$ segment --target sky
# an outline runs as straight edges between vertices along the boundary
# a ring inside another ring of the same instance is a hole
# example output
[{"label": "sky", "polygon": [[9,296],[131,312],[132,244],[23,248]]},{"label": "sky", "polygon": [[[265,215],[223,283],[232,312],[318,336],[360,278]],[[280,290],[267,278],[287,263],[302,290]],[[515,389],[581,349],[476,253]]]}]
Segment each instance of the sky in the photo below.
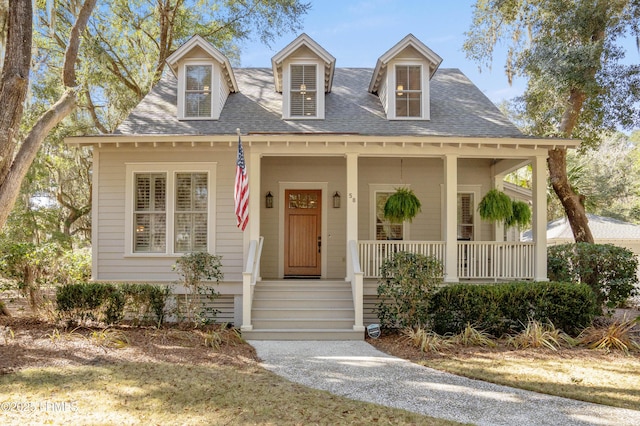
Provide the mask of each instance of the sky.
[{"label": "sky", "polygon": [[[522,94],[527,82],[521,78],[509,85],[504,71],[505,48],[497,45],[492,68],[479,70],[478,64],[467,58],[462,50],[465,36],[471,25],[474,0],[341,0],[311,0],[311,10],[303,17],[303,31],[336,58],[336,67],[375,67],[377,59],[409,33],[415,36],[443,59],[440,68],[458,68],[496,104]],[[247,43],[243,46],[240,58],[242,67],[271,67],[271,58],[294,39],[298,34],[289,33],[275,40],[270,49],[260,43]],[[627,59],[639,63],[640,57],[633,41],[628,42]]]}]

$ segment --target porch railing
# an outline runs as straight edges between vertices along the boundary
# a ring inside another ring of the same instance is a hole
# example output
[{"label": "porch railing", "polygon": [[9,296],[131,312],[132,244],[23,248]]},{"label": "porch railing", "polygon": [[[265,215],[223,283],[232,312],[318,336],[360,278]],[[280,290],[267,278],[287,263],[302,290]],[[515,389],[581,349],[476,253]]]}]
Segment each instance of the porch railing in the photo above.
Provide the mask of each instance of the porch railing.
[{"label": "porch railing", "polygon": [[359,241],[359,247],[360,263],[364,273],[364,278],[379,278],[379,273],[380,267],[384,261],[390,258],[394,253],[403,251],[410,252],[427,256],[433,256],[444,263],[445,242],[439,241],[389,241],[385,240],[375,241],[372,240],[368,241]]},{"label": "porch railing", "polygon": [[534,258],[535,244],[531,242],[458,242],[458,278],[463,279],[534,279]]},{"label": "porch railing", "polygon": [[364,275],[360,264],[358,250],[356,241],[351,240],[348,245],[348,249],[351,260],[351,270],[349,274],[349,278],[351,282],[355,319],[353,329],[355,331],[364,331],[363,313],[363,277]]},{"label": "porch railing", "polygon": [[252,240],[250,243],[246,266],[244,272],[242,273],[243,281],[243,306],[241,330],[248,331],[252,331],[251,316],[252,304],[255,287],[260,271],[260,261],[264,238],[260,236],[259,240]]},{"label": "porch railing", "polygon": [[[466,241],[457,243],[457,274],[459,279],[534,279],[534,258],[535,244],[531,242],[475,242]],[[439,241],[359,241],[359,248],[360,262],[365,278],[379,278],[379,270],[382,263],[396,252],[405,251],[426,255],[432,255],[445,264],[445,242]]]}]

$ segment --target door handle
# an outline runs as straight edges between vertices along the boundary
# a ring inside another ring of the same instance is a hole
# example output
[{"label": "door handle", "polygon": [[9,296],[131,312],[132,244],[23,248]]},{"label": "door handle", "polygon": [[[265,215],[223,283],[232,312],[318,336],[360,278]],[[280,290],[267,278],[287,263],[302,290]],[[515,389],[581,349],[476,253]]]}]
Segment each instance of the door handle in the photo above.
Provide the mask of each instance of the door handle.
[{"label": "door handle", "polygon": [[321,253],[321,238],[319,235],[317,238],[318,253]]}]

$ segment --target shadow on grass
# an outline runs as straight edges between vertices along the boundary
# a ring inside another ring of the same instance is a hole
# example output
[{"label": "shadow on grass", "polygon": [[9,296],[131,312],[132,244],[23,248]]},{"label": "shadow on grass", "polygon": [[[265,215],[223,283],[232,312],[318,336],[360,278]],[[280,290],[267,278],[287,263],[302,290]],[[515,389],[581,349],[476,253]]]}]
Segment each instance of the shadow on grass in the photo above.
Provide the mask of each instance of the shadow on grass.
[{"label": "shadow on grass", "polygon": [[54,367],[25,369],[17,373],[0,376],[0,387],[3,400],[29,402],[55,408],[57,403],[58,410],[37,409],[30,413],[7,410],[9,424],[24,422],[44,422],[81,424],[114,423],[197,424],[324,424],[349,423],[368,424],[377,422],[395,424],[415,423],[444,425],[454,423],[437,420],[404,411],[350,400],[288,382],[258,367],[240,370],[229,366],[209,366],[163,363],[113,362],[107,361],[94,364],[59,368]]}]

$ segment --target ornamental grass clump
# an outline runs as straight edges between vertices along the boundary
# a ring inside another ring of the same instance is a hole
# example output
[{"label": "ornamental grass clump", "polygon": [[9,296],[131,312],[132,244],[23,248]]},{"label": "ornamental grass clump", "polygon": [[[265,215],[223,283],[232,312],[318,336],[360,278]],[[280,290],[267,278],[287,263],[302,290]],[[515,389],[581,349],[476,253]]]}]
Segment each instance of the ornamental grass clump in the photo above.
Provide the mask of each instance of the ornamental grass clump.
[{"label": "ornamental grass clump", "polygon": [[636,341],[633,336],[634,327],[640,322],[638,318],[634,319],[629,319],[625,318],[615,320],[609,325],[605,327],[598,327],[592,326],[587,328],[578,336],[577,341],[578,345],[585,346],[591,349],[597,349],[609,352],[612,350],[619,350],[627,353],[640,351],[640,342]]},{"label": "ornamental grass clump", "polygon": [[491,335],[485,331],[477,328],[468,323],[462,332],[456,335],[451,338],[452,343],[464,346],[496,347],[496,343]]},{"label": "ornamental grass clump", "polygon": [[451,348],[453,345],[448,337],[439,335],[422,327],[418,327],[414,328],[406,328],[402,330],[402,334],[405,336],[405,340],[409,342],[413,346],[420,349],[423,352],[441,352]]},{"label": "ornamental grass clump", "polygon": [[507,345],[517,349],[538,348],[547,348],[556,351],[566,343],[571,343],[574,341],[561,330],[556,328],[552,323],[545,323],[535,320],[530,320],[522,331],[516,335],[512,336],[507,339]]}]

